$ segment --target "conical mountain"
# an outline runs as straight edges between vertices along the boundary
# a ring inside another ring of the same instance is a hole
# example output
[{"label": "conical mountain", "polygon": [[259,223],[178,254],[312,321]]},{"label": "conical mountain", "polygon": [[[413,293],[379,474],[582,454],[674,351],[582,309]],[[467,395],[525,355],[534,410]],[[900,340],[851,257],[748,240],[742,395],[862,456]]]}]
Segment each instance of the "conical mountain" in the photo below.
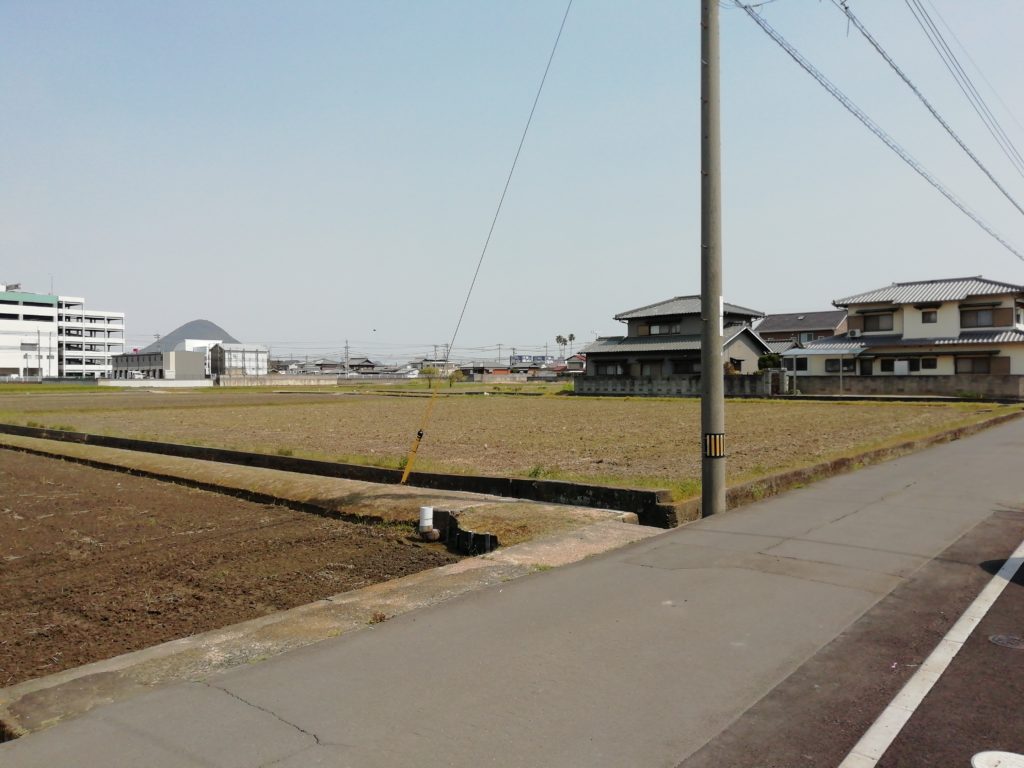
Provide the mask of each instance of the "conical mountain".
[{"label": "conical mountain", "polygon": [[177,345],[187,339],[217,340],[227,343],[240,343],[223,328],[212,322],[204,319],[197,319],[186,323],[173,331],[163,336],[153,343],[141,350],[140,353],[144,354],[173,351]]}]

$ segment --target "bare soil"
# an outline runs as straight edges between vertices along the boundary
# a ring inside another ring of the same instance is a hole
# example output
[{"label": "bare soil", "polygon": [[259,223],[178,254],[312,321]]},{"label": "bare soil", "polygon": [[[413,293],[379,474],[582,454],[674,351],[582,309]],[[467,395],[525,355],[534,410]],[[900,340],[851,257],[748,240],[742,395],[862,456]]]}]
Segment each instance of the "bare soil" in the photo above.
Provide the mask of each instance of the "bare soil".
[{"label": "bare soil", "polygon": [[276,506],[252,504],[231,497],[2,449],[0,454],[0,687],[306,603],[332,595],[452,562],[458,559],[439,546],[410,543],[408,526],[368,526],[322,518]]},{"label": "bare soil", "polygon": [[[695,495],[700,474],[698,399],[592,398],[566,396],[446,395],[435,407],[415,467],[422,470],[567,479],[615,485],[673,488],[679,497]],[[144,391],[0,395],[0,421],[67,428],[87,432],[398,467],[424,418],[426,398],[324,391],[316,393],[195,390],[166,392]],[[1021,407],[972,403],[801,402],[729,400],[727,406],[729,480],[738,482],[920,437],[989,418]]]}]

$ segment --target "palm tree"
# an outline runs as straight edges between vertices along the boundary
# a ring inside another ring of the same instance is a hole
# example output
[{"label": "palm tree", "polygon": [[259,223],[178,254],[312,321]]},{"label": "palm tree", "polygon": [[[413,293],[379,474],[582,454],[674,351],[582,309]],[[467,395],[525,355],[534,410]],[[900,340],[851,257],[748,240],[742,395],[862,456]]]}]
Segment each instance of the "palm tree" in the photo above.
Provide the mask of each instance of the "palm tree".
[{"label": "palm tree", "polygon": [[569,346],[570,357],[572,354],[572,344],[576,338],[574,334],[570,333],[567,338]]},{"label": "palm tree", "polygon": [[564,357],[564,346],[568,343],[567,339],[563,336],[559,334],[555,338],[556,343],[559,347],[561,351],[562,356]]}]

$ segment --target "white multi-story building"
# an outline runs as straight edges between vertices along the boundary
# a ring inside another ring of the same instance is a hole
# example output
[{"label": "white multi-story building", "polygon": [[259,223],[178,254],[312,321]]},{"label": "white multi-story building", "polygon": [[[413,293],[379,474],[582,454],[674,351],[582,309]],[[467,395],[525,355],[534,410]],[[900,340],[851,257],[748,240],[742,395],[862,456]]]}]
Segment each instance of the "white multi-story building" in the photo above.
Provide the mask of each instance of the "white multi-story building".
[{"label": "white multi-story building", "polygon": [[112,370],[111,357],[124,351],[125,335],[125,316],[123,312],[86,309],[84,298],[23,292],[17,284],[0,284],[0,376],[91,378],[108,378]]},{"label": "white multi-story building", "polygon": [[11,378],[54,376],[58,374],[58,297],[21,291],[19,284],[0,284],[0,377]]}]

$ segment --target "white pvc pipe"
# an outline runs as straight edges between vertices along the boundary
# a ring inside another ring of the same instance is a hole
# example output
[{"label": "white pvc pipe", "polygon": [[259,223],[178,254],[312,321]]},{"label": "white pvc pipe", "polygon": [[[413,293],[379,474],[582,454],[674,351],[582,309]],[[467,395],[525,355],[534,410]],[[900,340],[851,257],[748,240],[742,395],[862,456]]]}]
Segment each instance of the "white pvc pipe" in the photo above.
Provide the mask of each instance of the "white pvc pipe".
[{"label": "white pvc pipe", "polygon": [[433,507],[429,506],[420,506],[419,527],[419,531],[422,533],[427,533],[433,530]]}]

